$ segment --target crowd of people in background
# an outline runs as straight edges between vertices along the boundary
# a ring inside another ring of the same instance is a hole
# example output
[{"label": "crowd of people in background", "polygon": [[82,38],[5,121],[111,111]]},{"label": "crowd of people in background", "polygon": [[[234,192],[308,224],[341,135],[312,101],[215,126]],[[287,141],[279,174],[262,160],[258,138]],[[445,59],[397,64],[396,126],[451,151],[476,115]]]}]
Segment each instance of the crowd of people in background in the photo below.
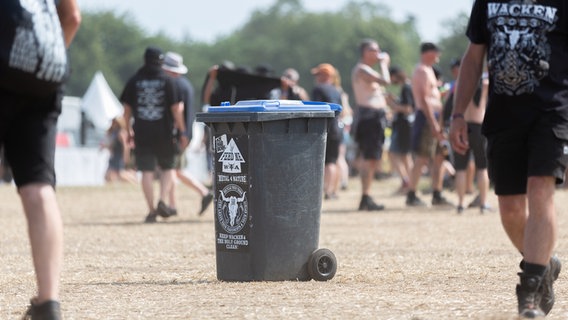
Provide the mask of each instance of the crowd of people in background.
[{"label": "crowd of people in background", "polygon": [[[359,60],[355,62],[351,74],[353,109],[341,84],[339,71],[326,60],[310,69],[315,86],[311,94],[299,85],[300,72],[289,67],[278,77],[269,65],[260,65],[252,70],[237,67],[228,61],[210,68],[204,84],[201,99],[202,108],[228,101],[271,99],[313,100],[343,105],[343,110],[328,123],[322,198],[332,202],[347,185],[349,173],[358,172],[361,184],[360,211],[380,211],[386,208],[371,197],[377,173],[385,171],[387,160],[392,171],[401,181],[394,194],[406,197],[400,202],[410,207],[424,207],[428,205],[419,195],[419,180],[430,175],[431,207],[453,207],[459,215],[466,209],[465,194],[473,191],[474,180],[479,193],[467,207],[477,207],[481,213],[492,211],[488,198],[490,168],[504,229],[522,258],[516,290],[519,314],[527,318],[544,317],[554,305],[553,283],[561,271],[561,262],[554,254],[557,227],[554,200],[555,183],[564,182],[568,160],[568,118],[566,92],[567,59],[565,26],[568,6],[563,1],[537,6],[532,1],[512,2],[510,11],[506,2],[489,3],[479,0],[474,5],[467,33],[470,44],[461,62],[458,58],[449,66],[456,81],[448,85],[442,81],[437,65],[442,49],[429,41],[416,46],[420,58],[411,74],[391,64],[391,58],[374,39],[364,39],[359,46]],[[61,91],[68,69],[65,51],[72,41],[81,19],[75,0],[62,0],[34,5],[21,1],[25,8],[3,3],[0,16],[7,21],[0,48],[4,52],[10,52],[10,61],[0,60],[0,94],[6,107],[0,109],[1,177],[14,177],[27,220],[38,291],[25,317],[33,319],[60,319],[59,280],[63,258],[63,226],[55,194],[54,154],[57,118],[61,109]],[[143,55],[144,64],[126,83],[120,99],[124,107],[124,116],[113,120],[104,146],[111,151],[106,181],[121,180],[138,183],[130,167],[141,172],[141,186],[148,209],[144,222],[151,223],[178,215],[176,189],[178,180],[195,190],[202,199],[198,214],[203,214],[214,198],[207,186],[184,171],[184,152],[191,140],[196,98],[191,84],[185,76],[188,70],[179,54],[148,46]],[[446,181],[456,191],[458,202],[454,204],[442,195]],[[153,185],[157,176],[160,183],[159,195],[156,200]],[[31,47],[44,59],[29,59]],[[388,91],[389,86],[400,86],[400,95]],[[524,68],[521,77],[515,68]],[[486,56],[488,71],[483,70]],[[523,26],[522,34],[515,26]],[[42,28],[29,28],[41,24]]]}]

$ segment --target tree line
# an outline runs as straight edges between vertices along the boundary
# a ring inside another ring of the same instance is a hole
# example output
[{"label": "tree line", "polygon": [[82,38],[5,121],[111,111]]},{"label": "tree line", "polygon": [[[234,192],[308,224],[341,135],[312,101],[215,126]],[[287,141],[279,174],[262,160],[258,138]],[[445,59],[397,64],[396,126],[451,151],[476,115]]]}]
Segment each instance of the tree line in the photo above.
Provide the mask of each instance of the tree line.
[{"label": "tree line", "polygon": [[[83,23],[69,52],[72,73],[67,86],[67,94],[78,96],[83,95],[96,71],[101,70],[114,93],[119,95],[128,78],[142,65],[144,49],[149,45],[155,45],[166,51],[176,51],[184,57],[184,62],[190,69],[188,76],[199,93],[208,70],[211,66],[228,60],[239,66],[254,67],[259,64],[271,65],[277,77],[288,66],[297,69],[301,74],[300,84],[310,91],[313,85],[310,69],[319,64],[325,62],[333,64],[340,72],[344,89],[351,94],[350,72],[359,57],[358,44],[363,38],[377,39],[382,49],[390,54],[393,63],[409,73],[418,60],[420,39],[413,16],[409,16],[402,22],[393,21],[388,6],[367,1],[352,1],[336,12],[309,12],[302,5],[301,0],[277,0],[267,9],[254,11],[249,19],[243,26],[226,36],[219,38],[213,43],[195,41],[188,37],[182,40],[175,40],[163,33],[148,35],[132,16],[109,11],[83,12]],[[440,68],[447,75],[450,60],[463,54],[467,44],[464,33],[468,18],[465,13],[456,13],[455,19],[445,22],[447,33],[439,43],[443,50]]]}]

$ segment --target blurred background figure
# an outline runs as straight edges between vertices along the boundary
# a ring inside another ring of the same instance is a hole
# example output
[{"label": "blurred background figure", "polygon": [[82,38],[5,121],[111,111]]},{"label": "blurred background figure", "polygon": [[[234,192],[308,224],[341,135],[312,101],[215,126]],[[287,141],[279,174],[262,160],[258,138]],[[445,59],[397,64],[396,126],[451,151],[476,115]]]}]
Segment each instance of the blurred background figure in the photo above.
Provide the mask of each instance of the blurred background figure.
[{"label": "blurred background figure", "polygon": [[411,135],[412,127],[411,119],[415,108],[411,85],[404,71],[398,67],[394,66],[390,68],[391,82],[394,85],[400,86],[400,93],[398,98],[391,95],[387,95],[387,101],[393,112],[391,143],[389,148],[393,168],[396,170],[401,180],[401,185],[395,194],[407,194],[409,183],[409,176],[412,166],[411,147],[412,139]]},{"label": "blurred background figure", "polygon": [[[193,123],[195,118],[194,91],[193,85],[184,75],[188,72],[188,68],[184,65],[182,56],[174,52],[166,52],[162,67],[168,75],[174,78],[178,86],[178,90],[183,102],[183,118],[185,123],[186,131],[175,133],[179,138],[183,134],[187,139],[189,144],[193,136]],[[201,206],[198,212],[199,215],[203,214],[212,201],[214,197],[206,186],[190,174],[183,171],[187,167],[186,152],[187,148],[180,148],[176,158],[176,169],[175,167],[176,178],[184,184],[197,192],[201,198]],[[169,197],[169,204],[172,211],[173,215],[177,215],[177,197],[176,193],[177,187],[177,179],[171,189]]]},{"label": "blurred background figure", "polygon": [[340,143],[337,164],[339,172],[339,178],[336,183],[340,184],[335,188],[337,189],[341,188],[343,190],[347,189],[350,170],[350,166],[347,158],[348,156],[347,152],[348,146],[354,148],[354,144],[351,139],[350,132],[353,121],[353,111],[349,102],[349,95],[344,90],[341,83],[341,77],[339,72],[336,67],[335,71],[335,75],[333,78],[333,83],[341,95],[341,102],[342,110],[338,119],[338,124],[342,137]]},{"label": "blurred background figure", "polygon": [[271,99],[294,100],[308,100],[310,99],[305,89],[298,84],[300,77],[298,71],[292,68],[287,68],[283,73],[281,79],[281,87],[276,89],[272,90],[270,95]]},{"label": "blurred background figure", "polygon": [[[356,116],[357,120],[354,127],[355,139],[358,144],[359,151],[363,159],[360,169],[362,188],[362,194],[358,209],[372,211],[383,210],[385,206],[374,202],[370,195],[371,186],[375,173],[380,166],[385,138],[385,131],[387,123],[386,114],[388,106],[384,94],[386,85],[390,84],[390,76],[388,68],[390,63],[390,56],[380,50],[378,42],[371,39],[365,39],[360,43],[359,48],[360,57],[351,74],[352,84],[356,106]],[[378,64],[380,68],[380,73],[372,68]]]},{"label": "blurred background figure", "polygon": [[[167,218],[175,214],[173,210],[164,203],[168,198],[175,179],[175,170],[176,152],[186,147],[189,141],[186,135],[182,134],[176,137],[174,131],[184,133],[186,129],[183,117],[183,102],[176,81],[165,73],[162,67],[164,55],[161,49],[156,47],[148,47],[144,54],[144,64],[127,82],[120,99],[124,106],[124,116],[125,122],[128,126],[129,140],[134,139],[136,166],[138,170],[142,172],[142,189],[149,211],[145,219],[145,223],[153,223],[157,221],[157,216]],[[154,173],[157,166],[161,169],[159,200],[156,206],[154,200]],[[176,143],[176,138],[180,140]]]},{"label": "blurred background figure", "polygon": [[100,148],[105,148],[109,150],[110,154],[107,170],[105,174],[105,181],[110,183],[118,181],[134,183],[138,183],[134,172],[127,170],[127,164],[130,163],[131,146],[128,140],[128,134],[126,125],[122,117],[117,117],[112,120],[111,125],[107,131],[105,139]]},{"label": "blurred background figure", "polygon": [[[328,122],[325,158],[324,181],[324,199],[334,199],[338,197],[337,192],[338,182],[340,177],[337,164],[339,156],[339,148],[342,138],[342,134],[338,124],[338,115]],[[310,71],[315,78],[315,86],[312,92],[312,100],[337,104],[342,104],[342,98],[341,93],[336,86],[334,81],[336,70],[331,64],[326,63],[322,63]]]},{"label": "blurred background figure", "polygon": [[470,163],[474,162],[474,169],[477,174],[477,185],[479,194],[468,207],[479,207],[481,214],[492,209],[487,202],[487,196],[489,189],[488,164],[486,152],[487,146],[487,139],[482,134],[482,124],[485,114],[488,92],[489,83],[488,79],[485,75],[478,86],[471,102],[463,115],[467,124],[469,149],[464,154],[456,153],[453,154],[456,173],[456,189],[458,197],[458,201],[457,212],[461,214],[464,210],[464,199],[466,194],[468,181],[467,174]]}]

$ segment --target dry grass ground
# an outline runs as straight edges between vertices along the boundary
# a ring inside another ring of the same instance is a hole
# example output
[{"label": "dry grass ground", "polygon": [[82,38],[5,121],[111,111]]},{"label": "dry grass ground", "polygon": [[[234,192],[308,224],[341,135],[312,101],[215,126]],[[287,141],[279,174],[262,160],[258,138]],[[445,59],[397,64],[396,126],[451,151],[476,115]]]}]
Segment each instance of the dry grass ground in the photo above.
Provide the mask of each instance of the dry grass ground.
[{"label": "dry grass ground", "polygon": [[[453,210],[407,209],[403,197],[390,196],[397,183],[393,179],[375,183],[374,196],[384,202],[388,209],[380,213],[356,212],[360,185],[353,179],[347,192],[341,192],[339,200],[324,202],[320,233],[320,246],[332,249],[339,261],[338,273],[331,282],[285,282],[229,283],[216,281],[213,213],[211,207],[203,218],[196,217],[199,198],[187,188],[180,187],[180,215],[165,223],[146,225],[141,223],[146,213],[141,191],[135,186],[122,185],[97,188],[59,188],[58,194],[65,225],[65,265],[62,277],[62,307],[66,319],[409,319],[515,319],[516,299],[514,294],[518,257],[502,230],[497,212],[481,215],[475,210],[469,210],[459,217]],[[0,319],[18,319],[36,289],[21,206],[13,187],[0,185]],[[558,253],[568,266],[567,191],[558,191],[557,198],[560,225]],[[558,300],[549,319],[568,319],[568,286],[564,272],[556,285]]]}]

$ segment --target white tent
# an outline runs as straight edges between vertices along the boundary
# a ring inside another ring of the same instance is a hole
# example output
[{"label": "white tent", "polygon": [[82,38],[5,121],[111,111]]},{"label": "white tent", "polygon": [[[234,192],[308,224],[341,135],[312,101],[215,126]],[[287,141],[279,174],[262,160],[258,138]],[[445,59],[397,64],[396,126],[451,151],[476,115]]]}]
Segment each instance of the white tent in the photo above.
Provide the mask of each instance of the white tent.
[{"label": "white tent", "polygon": [[96,128],[106,130],[110,125],[113,118],[122,115],[123,111],[123,107],[110,88],[103,75],[100,71],[97,71],[92,80],[85,94],[82,99],[82,110],[90,121],[94,124]]}]

